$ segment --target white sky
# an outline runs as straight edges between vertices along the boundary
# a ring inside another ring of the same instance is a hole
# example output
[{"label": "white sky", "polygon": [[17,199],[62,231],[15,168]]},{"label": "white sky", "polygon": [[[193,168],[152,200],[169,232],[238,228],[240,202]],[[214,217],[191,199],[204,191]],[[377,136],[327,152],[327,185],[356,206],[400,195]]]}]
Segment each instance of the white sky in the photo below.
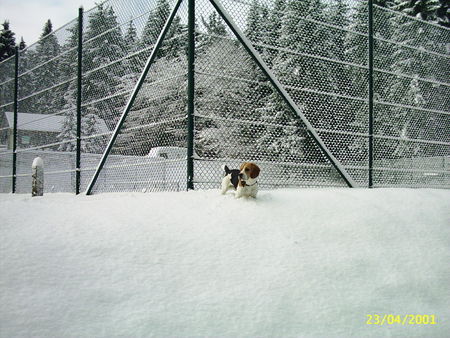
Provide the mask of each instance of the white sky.
[{"label": "white sky", "polygon": [[28,46],[37,41],[43,30],[45,22],[50,19],[53,25],[54,30],[62,26],[78,16],[78,7],[83,6],[86,11],[95,6],[95,3],[100,3],[100,0],[78,0],[74,1],[68,0],[0,0],[0,24],[7,20],[10,22],[10,28],[16,35],[16,42],[19,43],[22,36]]}]

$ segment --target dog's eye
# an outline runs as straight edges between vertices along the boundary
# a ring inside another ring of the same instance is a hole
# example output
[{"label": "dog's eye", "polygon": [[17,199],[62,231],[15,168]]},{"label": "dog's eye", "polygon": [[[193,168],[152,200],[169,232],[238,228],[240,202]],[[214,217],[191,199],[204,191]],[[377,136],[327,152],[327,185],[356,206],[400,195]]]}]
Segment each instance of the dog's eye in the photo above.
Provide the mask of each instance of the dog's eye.
[{"label": "dog's eye", "polygon": [[245,171],[248,172],[249,170],[249,168],[246,168]]}]

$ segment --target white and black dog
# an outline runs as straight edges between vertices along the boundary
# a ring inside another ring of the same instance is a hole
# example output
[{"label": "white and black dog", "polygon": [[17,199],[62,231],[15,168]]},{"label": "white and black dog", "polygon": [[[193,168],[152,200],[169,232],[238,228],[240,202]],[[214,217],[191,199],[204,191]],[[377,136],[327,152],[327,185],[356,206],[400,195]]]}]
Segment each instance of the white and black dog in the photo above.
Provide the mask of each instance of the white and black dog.
[{"label": "white and black dog", "polygon": [[238,198],[245,196],[246,197],[252,197],[256,198],[258,190],[258,186],[257,177],[259,176],[260,168],[256,164],[249,162],[244,162],[240,167],[240,169],[234,169],[230,170],[226,165],[222,168],[225,170],[225,175],[222,181],[222,194],[224,194],[230,189],[234,188],[236,191],[235,197]]}]

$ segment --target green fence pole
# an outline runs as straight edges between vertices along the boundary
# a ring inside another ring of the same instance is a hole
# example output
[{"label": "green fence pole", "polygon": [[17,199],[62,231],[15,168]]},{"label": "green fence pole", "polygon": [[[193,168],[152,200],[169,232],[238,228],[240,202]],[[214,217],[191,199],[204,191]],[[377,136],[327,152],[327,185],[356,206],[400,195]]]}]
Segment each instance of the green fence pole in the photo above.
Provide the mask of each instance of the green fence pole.
[{"label": "green fence pole", "polygon": [[12,193],[16,193],[16,176],[17,156],[16,152],[17,144],[17,130],[18,108],[18,80],[19,54],[19,49],[16,45],[15,50],[15,58],[14,93],[14,99],[13,108],[14,112],[13,123],[13,147],[12,176]]},{"label": "green fence pole", "polygon": [[177,12],[183,0],[178,0],[173,10],[167,19],[165,24],[146,63],[138,81],[125,107],[120,119],[117,124],[112,136],[103,154],[99,164],[90,182],[86,191],[86,195],[90,195],[95,184],[115,141],[136,98],[140,89],[144,82],[150,68],[157,56],[157,54]]},{"label": "green fence pole", "polygon": [[80,194],[81,164],[81,114],[82,92],[82,62],[83,22],[83,8],[81,7],[79,8],[78,23],[78,56],[77,79],[77,113],[76,146],[76,172],[75,193]]},{"label": "green fence pole", "polygon": [[193,180],[194,172],[193,156],[194,140],[194,110],[195,88],[195,16],[195,0],[189,0],[188,11],[188,96],[187,119],[187,126],[188,130],[187,141],[187,190],[193,190],[194,188]]},{"label": "green fence pole", "polygon": [[369,46],[368,57],[369,70],[368,85],[368,115],[368,131],[369,135],[368,154],[368,164],[369,168],[368,177],[368,187],[371,188],[373,187],[373,130],[374,118],[373,114],[374,84],[373,78],[374,56],[374,50],[373,27],[373,0],[368,0],[368,42]]}]

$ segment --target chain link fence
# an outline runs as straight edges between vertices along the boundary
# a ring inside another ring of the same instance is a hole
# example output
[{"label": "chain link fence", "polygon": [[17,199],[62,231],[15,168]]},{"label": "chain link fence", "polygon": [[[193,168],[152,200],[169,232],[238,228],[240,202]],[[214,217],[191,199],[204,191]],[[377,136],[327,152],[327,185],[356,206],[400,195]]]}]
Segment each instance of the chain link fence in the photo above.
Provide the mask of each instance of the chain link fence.
[{"label": "chain link fence", "polygon": [[[11,192],[14,178],[16,192],[29,192],[31,188],[31,162],[39,155],[45,162],[45,191],[64,192],[86,191],[90,187],[92,192],[184,190],[192,183],[195,189],[218,188],[223,174],[221,166],[238,167],[242,161],[256,161],[262,169],[259,181],[262,188],[310,186],[347,186],[346,175],[358,186],[390,186],[450,188],[450,30],[373,4],[371,17],[367,1],[195,0],[194,49],[189,46],[189,0],[139,1],[110,0],[96,7],[22,51],[19,56],[17,105],[14,104],[15,58],[0,63],[0,192]],[[192,112],[188,110],[190,76],[194,79]],[[171,13],[173,17],[160,46],[155,46]],[[154,58],[145,77],[139,80],[151,54]],[[257,57],[250,54],[241,35],[251,43]],[[16,148],[14,152],[14,111],[17,111]],[[195,55],[194,71],[190,73],[189,52]],[[295,105],[295,110],[278,88],[279,84]],[[78,47],[80,22],[82,26],[82,50]],[[269,75],[258,62],[258,57],[267,67]],[[188,175],[189,161],[193,164],[193,172]],[[187,156],[191,144],[192,158]],[[213,4],[218,3],[224,14]],[[227,24],[223,14],[232,22]]]}]

